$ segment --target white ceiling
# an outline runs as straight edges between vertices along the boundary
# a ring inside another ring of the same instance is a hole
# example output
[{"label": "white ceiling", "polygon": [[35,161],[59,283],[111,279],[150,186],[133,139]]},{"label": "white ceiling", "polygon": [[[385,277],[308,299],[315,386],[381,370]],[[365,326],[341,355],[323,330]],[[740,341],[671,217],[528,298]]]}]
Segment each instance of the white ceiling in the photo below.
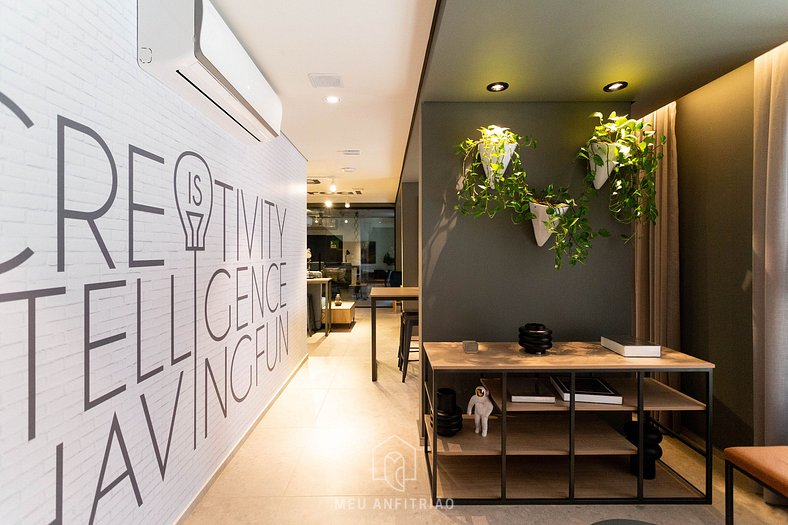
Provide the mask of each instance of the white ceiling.
[{"label": "white ceiling", "polygon": [[[339,192],[363,187],[363,196],[350,198],[351,202],[391,203],[395,198],[435,6],[435,0],[293,0],[211,0],[281,98],[283,105],[282,131],[308,160],[307,177],[325,179],[327,183],[307,188],[328,191],[328,178],[335,177]],[[308,73],[341,75],[343,88],[313,88],[308,79]],[[322,100],[328,94],[340,96],[341,103],[330,106]],[[346,156],[339,152],[345,149],[361,149],[361,156]],[[356,168],[353,173],[342,173],[342,167]],[[308,202],[322,202],[326,197],[315,197]]]},{"label": "white ceiling", "polygon": [[[632,101],[634,116],[642,115],[693,90],[788,40],[788,0],[442,0],[419,101]],[[433,17],[436,0],[213,0],[214,4],[280,96],[284,107],[282,130],[308,160],[307,178],[320,178],[327,183],[307,188],[327,191],[329,177],[335,177],[339,192],[363,187],[363,196],[351,198],[351,203],[394,202],[401,172],[405,181],[418,179],[418,128],[414,129],[403,170],[403,158]],[[342,89],[312,88],[307,77],[309,73],[340,74],[344,85]],[[630,88],[614,94],[603,93],[600,86],[615,80],[628,80]],[[496,94],[485,91],[486,84],[500,79],[512,84],[508,91]],[[334,107],[322,101],[327,94],[337,94],[343,101]],[[360,157],[342,156],[342,149],[361,149]],[[310,197],[308,202],[321,202],[326,197]],[[352,173],[342,173],[343,166],[357,169]]]}]

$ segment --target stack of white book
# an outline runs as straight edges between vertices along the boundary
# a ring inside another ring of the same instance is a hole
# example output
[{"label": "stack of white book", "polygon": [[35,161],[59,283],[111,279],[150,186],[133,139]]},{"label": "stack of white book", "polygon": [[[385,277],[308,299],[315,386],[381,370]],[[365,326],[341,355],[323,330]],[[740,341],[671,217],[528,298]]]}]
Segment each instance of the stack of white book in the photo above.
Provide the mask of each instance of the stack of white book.
[{"label": "stack of white book", "polygon": [[645,340],[628,336],[610,336],[606,337],[602,336],[600,342],[602,346],[611,350],[625,357],[661,357],[661,346]]}]

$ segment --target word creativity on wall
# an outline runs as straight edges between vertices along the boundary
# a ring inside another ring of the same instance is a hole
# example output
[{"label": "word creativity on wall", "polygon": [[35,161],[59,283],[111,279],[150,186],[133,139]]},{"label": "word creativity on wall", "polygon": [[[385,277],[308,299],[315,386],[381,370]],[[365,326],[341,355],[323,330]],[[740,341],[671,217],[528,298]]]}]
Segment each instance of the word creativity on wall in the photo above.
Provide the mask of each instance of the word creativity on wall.
[{"label": "word creativity on wall", "polygon": [[[240,144],[136,67],[133,44],[136,27],[135,2],[77,2],[72,11],[91,13],[79,21],[50,1],[23,8],[0,1],[0,8],[12,14],[0,68],[0,386],[0,523],[172,523],[182,514],[306,356],[305,211],[305,161],[284,136],[254,147]],[[100,36],[86,29],[101,22],[116,37],[100,44],[112,50],[84,60]],[[38,77],[24,63],[27,59],[43,67]],[[71,74],[58,64],[70,60]],[[59,45],[44,35],[61,35]]]}]

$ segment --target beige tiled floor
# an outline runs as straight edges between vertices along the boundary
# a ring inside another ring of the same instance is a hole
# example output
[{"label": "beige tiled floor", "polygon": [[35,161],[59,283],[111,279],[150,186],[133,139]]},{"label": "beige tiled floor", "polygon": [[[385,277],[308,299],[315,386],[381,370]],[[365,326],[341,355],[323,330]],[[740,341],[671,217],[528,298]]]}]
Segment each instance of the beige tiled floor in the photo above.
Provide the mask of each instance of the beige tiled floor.
[{"label": "beige tiled floor", "polygon": [[[714,505],[610,506],[457,506],[452,509],[430,508],[427,475],[423,455],[416,453],[416,479],[404,481],[404,491],[395,482],[375,479],[374,465],[382,450],[407,453],[411,444],[418,444],[418,363],[411,363],[407,382],[403,384],[395,362],[399,319],[390,309],[381,309],[378,317],[379,379],[375,384],[370,381],[370,346],[369,309],[357,309],[357,324],[350,330],[336,331],[326,338],[321,332],[309,338],[309,358],[183,522],[189,525],[208,524],[239,524],[386,523],[399,524],[422,523],[469,524],[516,523],[539,524],[590,524],[604,519],[625,518],[660,524],[695,524],[722,523],[723,486],[721,465],[715,465]],[[752,492],[752,485],[744,481],[737,493],[737,523],[788,523],[788,512],[767,507]],[[689,453],[681,464],[687,475],[700,484],[703,468]],[[682,459],[683,451],[679,448],[669,452]],[[396,435],[405,442],[385,440]]]}]

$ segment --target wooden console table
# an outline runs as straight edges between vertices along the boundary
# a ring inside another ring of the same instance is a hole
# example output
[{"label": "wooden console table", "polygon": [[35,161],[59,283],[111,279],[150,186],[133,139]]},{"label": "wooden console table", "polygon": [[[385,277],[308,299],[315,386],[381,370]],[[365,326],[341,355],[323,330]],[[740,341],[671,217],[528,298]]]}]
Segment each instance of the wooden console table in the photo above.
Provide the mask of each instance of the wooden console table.
[{"label": "wooden console table", "polygon": [[[460,342],[453,343],[424,343],[422,350],[423,376],[421,423],[433,505],[447,498],[458,504],[518,504],[711,503],[712,450],[711,446],[712,380],[713,364],[664,347],[661,358],[625,358],[595,343],[558,343],[544,356],[524,354],[516,343],[480,343],[478,354],[465,354]],[[651,411],[699,411],[705,414],[706,446],[702,448],[656,423],[665,432],[671,434],[705,458],[705,491],[701,491],[663,462],[657,461],[657,478],[644,482],[644,427]],[[442,437],[435,432],[432,424],[437,388],[451,374],[477,375],[487,385],[496,409],[490,419],[488,437],[473,433],[473,420],[466,419],[462,430],[453,437]],[[550,403],[513,403],[507,399],[507,380],[514,376],[531,376],[535,374],[558,374],[570,377],[570,401]],[[576,402],[575,379],[589,374],[603,376],[624,397],[621,405]],[[703,373],[706,377],[705,398],[702,403],[645,375],[650,372],[684,372]],[[634,445],[604,420],[616,414],[637,416],[638,438]],[[629,474],[628,461],[630,457],[637,457],[637,477]]]}]

